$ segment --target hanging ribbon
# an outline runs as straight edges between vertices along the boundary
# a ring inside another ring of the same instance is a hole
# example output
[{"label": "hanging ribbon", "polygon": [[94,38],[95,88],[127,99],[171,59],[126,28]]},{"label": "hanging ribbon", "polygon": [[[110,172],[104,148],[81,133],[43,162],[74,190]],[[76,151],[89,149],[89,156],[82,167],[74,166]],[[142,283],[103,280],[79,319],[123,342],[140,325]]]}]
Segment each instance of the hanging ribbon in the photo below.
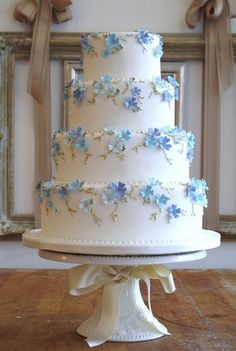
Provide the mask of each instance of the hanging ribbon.
[{"label": "hanging ribbon", "polygon": [[67,7],[72,4],[71,0],[26,0],[21,2],[15,7],[14,14],[15,19],[20,21],[29,23],[34,25],[30,58],[30,66],[28,80],[28,91],[41,105],[44,99],[48,97],[44,95],[49,61],[49,46],[51,22],[60,23],[70,20],[72,18],[70,9]]},{"label": "hanging ribbon", "polygon": [[175,291],[175,287],[171,271],[166,267],[162,265],[154,265],[131,267],[118,267],[103,265],[92,265],[89,264],[85,265],[77,266],[69,270],[70,295],[77,296],[87,294],[96,290],[104,286],[103,299],[103,305],[102,314],[98,323],[95,329],[87,338],[87,342],[90,347],[97,346],[105,342],[110,339],[115,329],[118,319],[119,298],[126,282],[131,279],[135,278],[144,280],[148,289],[148,301],[149,309],[153,318],[150,321],[158,331],[164,334],[168,334],[167,330],[156,320],[152,314],[150,300],[150,279],[159,279],[164,289],[168,293],[172,293]]},{"label": "hanging ribbon", "polygon": [[[26,0],[21,2],[14,8],[14,18],[19,21],[29,23],[34,26],[33,31],[28,79],[28,84],[27,91],[34,99],[34,120],[35,142],[35,185],[40,179],[44,180],[51,177],[50,150],[51,126],[50,77],[49,50],[50,34],[51,22],[60,23],[70,20],[72,18],[70,10],[68,7],[71,3],[71,0]],[[40,227],[40,205],[37,196],[35,199],[35,223],[36,227]]]},{"label": "hanging ribbon", "polygon": [[207,229],[218,230],[219,207],[219,183],[220,129],[220,110],[221,94],[233,84],[233,64],[232,41],[229,25],[230,13],[229,4],[227,0],[194,0],[187,11],[186,16],[186,23],[191,29],[195,28],[202,17],[204,18],[205,40],[205,54],[204,77],[203,126],[203,176],[207,181],[209,185],[209,191],[208,195],[209,205],[204,216],[205,226]]}]

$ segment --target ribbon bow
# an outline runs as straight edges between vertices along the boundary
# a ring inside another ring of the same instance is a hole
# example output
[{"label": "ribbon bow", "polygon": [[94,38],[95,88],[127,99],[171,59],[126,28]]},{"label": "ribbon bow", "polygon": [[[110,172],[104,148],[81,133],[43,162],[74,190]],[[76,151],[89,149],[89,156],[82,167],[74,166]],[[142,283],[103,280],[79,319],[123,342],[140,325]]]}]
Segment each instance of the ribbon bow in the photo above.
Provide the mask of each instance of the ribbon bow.
[{"label": "ribbon bow", "polygon": [[43,103],[49,60],[49,46],[51,22],[60,23],[70,20],[72,18],[70,9],[67,7],[72,4],[71,0],[26,0],[16,5],[14,12],[14,18],[22,22],[34,23],[30,60],[30,66],[28,80],[28,92],[41,104]]},{"label": "ribbon bow", "polygon": [[232,41],[230,33],[229,18],[230,20],[230,10],[228,0],[194,0],[186,12],[186,22],[190,29],[195,28],[200,20],[201,16],[204,16],[205,20],[206,50],[206,61],[207,63],[207,57],[214,55],[217,72],[218,84],[219,92],[222,93],[233,83],[233,64]]},{"label": "ribbon bow", "polygon": [[145,280],[148,290],[148,303],[150,312],[152,316],[150,321],[157,330],[164,334],[169,334],[165,327],[160,324],[152,314],[150,303],[150,279],[159,279],[164,289],[167,293],[171,293],[175,291],[175,287],[171,271],[166,267],[162,265],[154,265],[131,267],[127,267],[100,265],[87,265],[77,266],[69,270],[70,295],[77,296],[89,293],[98,289],[104,286],[103,299],[103,307],[100,319],[94,331],[89,334],[87,338],[87,342],[91,347],[99,345],[110,339],[115,329],[118,319],[119,299],[126,282],[132,278]]}]

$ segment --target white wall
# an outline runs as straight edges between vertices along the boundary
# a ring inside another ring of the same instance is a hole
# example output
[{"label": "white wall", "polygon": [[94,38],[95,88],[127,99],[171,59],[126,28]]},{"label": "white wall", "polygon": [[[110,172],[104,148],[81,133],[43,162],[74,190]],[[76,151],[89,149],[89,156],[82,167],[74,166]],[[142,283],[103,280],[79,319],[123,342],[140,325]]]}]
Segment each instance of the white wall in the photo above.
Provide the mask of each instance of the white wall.
[{"label": "white wall", "polygon": [[[192,31],[187,28],[184,21],[184,15],[192,0],[148,0],[144,2],[140,0],[74,0],[72,5],[73,19],[69,22],[59,25],[52,25],[52,31],[72,32],[95,31],[130,31],[141,28],[145,28],[160,32],[202,32],[202,25]],[[24,154],[29,165],[33,163],[33,150],[28,148],[28,141],[32,141],[33,127],[31,122],[32,108],[30,98],[25,92],[28,64],[24,62],[17,62],[15,69],[15,88],[17,92],[15,99],[15,127],[18,131],[18,138],[15,139],[16,152],[15,177],[16,182],[15,203],[15,211],[25,213],[33,212],[32,192],[33,188],[33,170],[25,166],[24,161],[20,160],[20,155]],[[224,96],[222,110],[222,138],[221,161],[221,213],[231,214],[236,212],[235,182],[236,164],[232,150],[235,150],[235,139],[233,134],[236,130],[235,107],[236,85]],[[200,62],[187,63],[188,79],[186,93],[185,107],[184,128],[192,130],[196,136],[197,144],[194,163],[191,171],[197,175],[199,168],[200,132],[201,128],[200,119],[201,111],[202,67]],[[2,241],[0,245],[0,267],[61,267],[60,264],[52,263],[39,259],[35,251],[23,248],[19,242]],[[236,267],[236,261],[234,257],[234,251],[236,247],[236,243],[223,243],[220,249],[210,251],[208,257],[201,261],[176,266],[190,268],[203,266],[207,268],[218,267]],[[0,0],[0,31],[30,31],[30,26],[13,20],[12,13],[17,0]],[[51,64],[52,82],[52,88],[53,124],[54,128],[58,129],[58,117],[60,113],[60,100],[61,68],[59,64],[55,62]],[[232,0],[230,2],[232,13],[236,14],[236,2]],[[232,25],[232,31],[236,33],[236,19],[231,21]],[[27,169],[29,169],[24,178],[17,176]],[[24,131],[24,139],[19,136],[19,127]]]}]

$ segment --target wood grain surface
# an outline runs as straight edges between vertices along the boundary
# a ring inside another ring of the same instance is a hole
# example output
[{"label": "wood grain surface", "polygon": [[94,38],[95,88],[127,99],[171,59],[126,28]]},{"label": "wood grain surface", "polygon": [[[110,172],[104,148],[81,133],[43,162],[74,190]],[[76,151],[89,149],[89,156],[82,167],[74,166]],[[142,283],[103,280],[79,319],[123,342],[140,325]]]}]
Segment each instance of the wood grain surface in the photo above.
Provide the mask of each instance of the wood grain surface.
[{"label": "wood grain surface", "polygon": [[[70,296],[68,292],[67,270],[0,270],[0,351],[81,351],[90,349],[83,338],[75,332],[80,323],[88,318],[101,299],[102,291],[100,290],[85,296],[77,297]],[[152,280],[151,298],[153,313],[160,321],[167,326],[172,335],[151,341],[136,343],[116,343],[108,342],[94,349],[100,351],[224,351],[236,351],[236,271],[224,270],[207,270],[201,271],[177,270],[173,272],[177,291],[173,294],[165,294],[159,282]],[[147,291],[142,283],[142,290],[145,301],[147,299]]]}]

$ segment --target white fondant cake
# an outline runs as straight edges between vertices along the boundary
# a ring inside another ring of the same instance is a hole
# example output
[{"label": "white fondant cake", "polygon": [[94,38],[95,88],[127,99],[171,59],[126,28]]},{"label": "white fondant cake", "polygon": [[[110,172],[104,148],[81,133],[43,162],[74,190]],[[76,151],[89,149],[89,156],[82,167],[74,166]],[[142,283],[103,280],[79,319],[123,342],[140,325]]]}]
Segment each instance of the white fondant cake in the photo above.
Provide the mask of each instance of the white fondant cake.
[{"label": "white fondant cake", "polygon": [[[202,230],[203,207],[207,205],[206,191],[207,187],[205,180],[189,179],[189,166],[193,157],[194,138],[192,134],[174,126],[174,103],[178,93],[178,84],[171,76],[164,80],[160,76],[160,58],[162,54],[162,40],[158,34],[142,31],[131,33],[102,33],[83,36],[81,40],[84,54],[84,81],[70,81],[65,88],[65,97],[68,101],[69,109],[69,130],[62,130],[54,134],[52,141],[52,155],[55,165],[55,178],[38,185],[42,207],[42,230],[40,236],[53,243],[59,244],[61,252],[64,244],[67,251],[81,253],[90,253],[90,247],[92,253],[127,254],[135,254],[160,253],[161,245],[167,247],[166,252],[171,252],[171,245],[192,249],[191,241],[195,241]],[[49,249],[55,249],[52,244]]]}]

